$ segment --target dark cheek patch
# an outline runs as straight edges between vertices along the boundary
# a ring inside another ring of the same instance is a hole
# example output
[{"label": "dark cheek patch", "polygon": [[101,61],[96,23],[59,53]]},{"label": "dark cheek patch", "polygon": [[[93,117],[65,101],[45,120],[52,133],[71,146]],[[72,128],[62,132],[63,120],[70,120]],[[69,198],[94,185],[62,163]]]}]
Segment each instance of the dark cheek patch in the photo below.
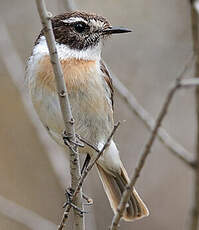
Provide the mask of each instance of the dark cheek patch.
[{"label": "dark cheek patch", "polygon": [[54,29],[55,40],[60,44],[63,44],[68,46],[72,49],[80,50],[85,49],[89,48],[87,47],[92,47],[97,45],[100,39],[100,36],[97,34],[89,33],[88,31],[84,33],[79,33],[74,30],[73,27],[72,27],[64,25],[60,26],[56,26],[52,29]]}]

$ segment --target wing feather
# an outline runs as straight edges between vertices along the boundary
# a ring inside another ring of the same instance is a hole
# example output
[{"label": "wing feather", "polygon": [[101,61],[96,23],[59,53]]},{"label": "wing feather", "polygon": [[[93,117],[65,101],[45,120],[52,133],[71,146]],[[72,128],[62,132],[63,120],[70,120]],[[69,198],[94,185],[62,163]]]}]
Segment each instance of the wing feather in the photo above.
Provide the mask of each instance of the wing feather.
[{"label": "wing feather", "polygon": [[112,80],[110,73],[108,70],[108,68],[107,68],[105,63],[101,60],[100,64],[100,68],[103,74],[104,79],[107,84],[109,88],[110,94],[110,98],[112,105],[112,110],[114,105],[113,99],[113,96],[114,92]]}]

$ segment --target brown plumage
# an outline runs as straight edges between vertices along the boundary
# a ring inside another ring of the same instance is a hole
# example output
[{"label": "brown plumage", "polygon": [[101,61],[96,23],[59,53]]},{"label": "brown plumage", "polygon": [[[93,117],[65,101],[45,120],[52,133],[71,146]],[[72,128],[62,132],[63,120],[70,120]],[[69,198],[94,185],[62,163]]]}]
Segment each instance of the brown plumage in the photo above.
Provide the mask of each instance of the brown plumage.
[{"label": "brown plumage", "polygon": [[[98,164],[97,165],[98,171],[102,182],[106,193],[110,202],[112,208],[114,212],[115,213],[120,202],[122,193],[123,193],[129,180],[127,173],[122,164],[121,167],[121,172],[117,174],[114,176],[108,173]],[[139,196],[134,187],[133,189],[130,198],[124,213],[123,217],[126,221],[130,221],[142,218],[149,215],[148,210]]]}]

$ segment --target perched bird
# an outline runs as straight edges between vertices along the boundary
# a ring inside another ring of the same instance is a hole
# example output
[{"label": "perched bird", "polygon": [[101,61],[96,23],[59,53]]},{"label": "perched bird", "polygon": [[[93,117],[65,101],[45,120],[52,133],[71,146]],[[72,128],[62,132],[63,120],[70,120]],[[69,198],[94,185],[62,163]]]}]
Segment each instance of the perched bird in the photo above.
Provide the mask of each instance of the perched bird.
[{"label": "perched bird", "polygon": [[[100,149],[102,148],[110,134],[114,126],[113,115],[113,88],[111,78],[108,70],[102,60],[101,55],[103,41],[113,34],[130,32],[130,30],[120,27],[112,27],[108,21],[103,17],[93,14],[75,11],[59,15],[52,18],[52,24],[56,45],[64,76],[65,83],[67,88],[72,109],[72,113],[75,120],[75,127],[76,133]],[[32,54],[27,63],[26,76],[29,90],[34,107],[41,121],[46,128],[51,137],[60,145],[66,147],[63,140],[62,135],[65,126],[63,121],[58,98],[54,76],[46,41],[43,30],[42,30],[35,43]],[[115,213],[125,186],[129,181],[127,173],[120,159],[118,150],[113,140],[111,140],[109,145],[104,153],[97,162],[97,166],[98,172],[112,208]],[[148,210],[143,202],[134,188],[124,213],[123,217],[126,221],[130,221],[141,218],[148,215]],[[87,159],[95,157],[98,154],[92,148],[87,145],[79,151],[88,154]]]}]

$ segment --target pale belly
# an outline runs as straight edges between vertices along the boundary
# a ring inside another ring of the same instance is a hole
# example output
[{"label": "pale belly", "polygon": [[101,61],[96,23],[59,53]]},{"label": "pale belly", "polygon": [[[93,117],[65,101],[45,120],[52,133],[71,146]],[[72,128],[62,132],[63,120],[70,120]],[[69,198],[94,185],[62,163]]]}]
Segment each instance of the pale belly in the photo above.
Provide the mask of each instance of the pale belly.
[{"label": "pale belly", "polygon": [[[92,78],[93,79],[87,80],[86,84],[81,84],[69,90],[69,99],[71,104],[72,112],[73,116],[75,120],[75,130],[77,134],[83,137],[91,143],[99,147],[103,145],[106,141],[112,130],[113,126],[113,115],[112,106],[110,101],[106,93],[103,82],[101,79],[96,80]],[[36,77],[34,83],[31,88],[31,92],[32,100],[33,104],[38,115],[43,124],[46,128],[51,136],[55,141],[61,145],[64,145],[62,138],[62,134],[64,130],[64,126],[57,94],[56,91],[53,91],[49,88],[42,84],[37,82]]]},{"label": "pale belly", "polygon": [[[106,82],[100,67],[100,54],[89,60],[84,56],[85,53],[81,51],[78,57],[71,55],[70,50],[62,45],[56,44],[61,63],[65,81],[69,94],[69,99],[71,104],[73,116],[75,120],[75,129],[76,133],[83,137],[98,148],[102,148],[113,128],[114,123],[111,97],[112,92],[109,86],[109,82]],[[44,126],[54,140],[59,144],[65,147],[62,136],[65,127],[61,112],[55,84],[54,75],[47,46],[44,37],[41,37],[39,43],[34,47],[33,54],[29,59],[26,71],[26,77],[29,90],[35,110]],[[97,162],[100,164],[110,172],[120,170],[120,163],[119,154],[113,140],[111,140],[109,145],[104,153]],[[94,157],[97,153],[86,146],[83,148],[79,148],[79,152],[84,153],[88,153]]]}]

